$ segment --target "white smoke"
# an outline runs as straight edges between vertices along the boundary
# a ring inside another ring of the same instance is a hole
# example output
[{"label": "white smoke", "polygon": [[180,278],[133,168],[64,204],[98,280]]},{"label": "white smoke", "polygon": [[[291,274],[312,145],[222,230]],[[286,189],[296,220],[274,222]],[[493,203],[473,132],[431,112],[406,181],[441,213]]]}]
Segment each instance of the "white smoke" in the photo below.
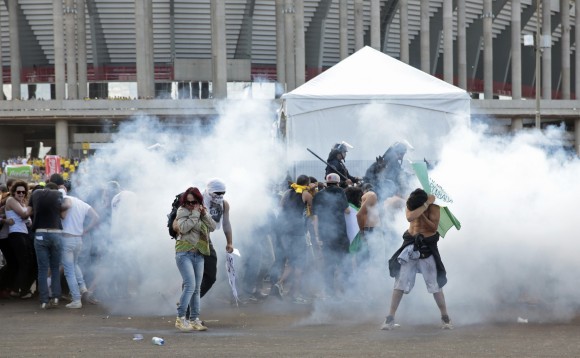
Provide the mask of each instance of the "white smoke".
[{"label": "white smoke", "polygon": [[[99,281],[96,290],[108,308],[115,312],[150,314],[163,314],[173,312],[181,290],[181,277],[176,267],[174,256],[174,240],[170,239],[166,225],[174,196],[195,185],[202,193],[209,178],[220,177],[227,185],[225,199],[229,202],[234,244],[244,254],[245,245],[252,240],[250,234],[253,227],[260,224],[272,202],[269,192],[274,181],[280,179],[283,165],[280,160],[278,145],[271,139],[271,127],[275,111],[267,101],[252,101],[244,100],[221,109],[219,118],[213,120],[185,122],[162,122],[154,118],[143,116],[121,125],[111,145],[83,163],[74,180],[77,195],[90,199],[96,208],[103,201],[105,208],[101,213],[105,219],[111,197],[103,197],[101,187],[113,180],[120,184],[121,189],[136,194],[115,210],[111,228],[106,221],[95,233],[94,243],[106,251],[98,267]],[[224,270],[225,237],[222,230],[211,235],[218,255],[218,282]]]},{"label": "white smoke", "polygon": [[463,322],[471,322],[489,319],[505,319],[515,322],[518,315],[529,315],[536,320],[566,320],[577,308],[577,298],[580,291],[572,282],[580,267],[575,255],[580,246],[573,234],[575,220],[573,206],[575,198],[580,198],[580,191],[575,184],[580,172],[580,162],[576,156],[564,151],[565,131],[563,127],[552,127],[542,133],[535,130],[526,130],[511,136],[486,136],[482,127],[471,130],[462,129],[453,133],[443,151],[440,162],[431,175],[449,189],[455,202],[451,207],[463,224],[460,232],[453,232],[439,243],[449,276],[449,283],[446,289],[448,304],[452,313],[454,310]]},{"label": "white smoke", "polygon": [[[538,320],[565,320],[576,309],[579,290],[573,281],[580,266],[574,255],[580,250],[580,242],[574,237],[575,205],[580,193],[575,184],[580,172],[580,162],[561,151],[548,153],[547,149],[563,147],[564,128],[551,128],[545,131],[525,130],[512,135],[487,136],[485,126],[454,127],[447,137],[439,133],[433,139],[426,128],[412,125],[414,118],[399,131],[392,121],[378,121],[385,113],[376,114],[370,106],[361,115],[361,124],[356,130],[360,140],[348,142],[372,161],[396,141],[408,139],[418,151],[407,154],[407,158],[422,159],[423,143],[437,142],[437,163],[430,176],[450,194],[454,201],[450,208],[463,225],[460,231],[452,230],[438,243],[449,281],[444,289],[451,318],[457,325],[492,320],[516,321],[517,316]],[[182,280],[174,262],[174,241],[169,239],[166,227],[166,217],[175,195],[192,185],[204,190],[207,179],[215,177],[223,179],[228,187],[225,198],[230,204],[234,243],[243,255],[252,255],[252,230],[266,219],[265,213],[275,204],[270,192],[273,184],[282,181],[287,170],[280,147],[270,137],[275,109],[261,101],[242,101],[221,109],[219,118],[211,121],[187,122],[161,122],[153,118],[142,117],[122,125],[110,148],[103,150],[82,165],[74,181],[80,197],[111,180],[117,180],[123,189],[135,193],[135,204],[120,211],[121,219],[112,236],[110,231],[101,231],[94,241],[106,247],[113,261],[103,262],[102,287],[110,287],[113,278],[126,277],[126,285],[133,294],[129,301],[113,297],[104,303],[115,312],[135,312],[145,314],[174,314]],[[401,209],[389,223],[384,256],[369,271],[359,272],[344,283],[344,294],[338,299],[316,302],[311,316],[305,323],[339,323],[369,320],[379,323],[387,313],[394,280],[387,275],[386,260],[401,244],[401,235],[408,225]],[[414,290],[404,297],[397,314],[397,320],[408,323],[438,322],[439,313],[432,296],[426,292],[422,277],[418,274]],[[223,232],[219,231],[211,237],[218,254],[218,285],[226,285],[223,256],[225,244]],[[317,293],[316,282],[308,284],[308,279],[318,278],[315,267],[309,267],[304,272],[306,295]],[[202,300],[202,315],[208,299]],[[410,188],[420,187],[413,179]],[[215,285],[209,295],[219,292]],[[158,142],[157,149],[147,149]],[[334,142],[347,139],[335,137]],[[414,129],[414,141],[409,138]]]},{"label": "white smoke", "polygon": [[[449,313],[454,323],[465,324],[490,321],[503,321],[516,322],[518,317],[528,318],[532,321],[559,321],[571,319],[578,308],[577,298],[580,293],[574,280],[580,269],[576,254],[580,249],[580,243],[575,236],[575,204],[580,195],[576,182],[580,174],[580,162],[576,155],[563,149],[566,145],[565,127],[552,127],[542,132],[535,130],[524,130],[514,134],[488,135],[486,125],[475,125],[471,128],[459,125],[453,128],[448,136],[431,138],[440,145],[435,167],[429,175],[448,192],[454,201],[450,208],[462,225],[461,231],[451,229],[439,243],[440,252],[447,270],[448,282],[444,289]],[[384,260],[368,271],[357,273],[348,284],[349,288],[342,297],[343,301],[317,304],[312,315],[305,323],[349,322],[354,319],[352,315],[344,316],[344,311],[356,306],[356,320],[382,320],[388,313],[394,279],[389,277]],[[417,275],[414,291],[404,297],[397,312],[397,320],[407,323],[432,323],[439,321],[439,311],[431,294],[427,292],[421,275]],[[359,132],[369,132],[368,138],[373,142],[382,136],[399,141],[411,129],[406,125],[401,126],[402,132],[390,125],[381,125],[380,116],[370,106],[365,109],[369,117],[358,122],[369,124],[359,127]],[[395,214],[395,221],[387,223],[386,258],[390,257],[402,243],[402,234],[408,225],[402,209]],[[415,138],[431,139],[421,126],[415,126]],[[409,191],[421,186],[413,177]],[[411,143],[421,150],[423,142]]]}]

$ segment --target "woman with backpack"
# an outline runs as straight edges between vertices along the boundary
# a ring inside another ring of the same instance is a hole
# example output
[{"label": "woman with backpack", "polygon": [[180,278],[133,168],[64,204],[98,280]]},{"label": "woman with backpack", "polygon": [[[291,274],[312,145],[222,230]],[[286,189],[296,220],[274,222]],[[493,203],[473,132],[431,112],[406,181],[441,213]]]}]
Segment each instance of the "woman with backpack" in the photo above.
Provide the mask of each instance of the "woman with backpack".
[{"label": "woman with backpack", "polygon": [[[175,230],[178,234],[175,245],[176,255],[176,263],[183,280],[183,290],[179,302],[175,327],[182,331],[203,331],[208,330],[199,319],[200,309],[200,287],[203,275],[204,257],[210,254],[209,243],[209,233],[215,230],[216,224],[203,204],[203,197],[198,188],[190,187],[181,195],[179,208],[173,225]],[[189,304],[191,310],[190,321],[185,316]]]}]

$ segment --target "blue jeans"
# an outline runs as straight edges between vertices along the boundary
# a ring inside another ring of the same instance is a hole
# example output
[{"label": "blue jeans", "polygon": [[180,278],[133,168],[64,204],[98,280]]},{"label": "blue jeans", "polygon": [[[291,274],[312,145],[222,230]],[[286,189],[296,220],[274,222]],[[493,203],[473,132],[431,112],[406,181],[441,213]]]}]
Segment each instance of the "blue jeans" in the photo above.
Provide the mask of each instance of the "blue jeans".
[{"label": "blue jeans", "polygon": [[187,252],[176,252],[175,260],[183,280],[183,289],[177,310],[177,316],[181,317],[185,316],[189,304],[191,310],[190,319],[194,320],[199,317],[200,311],[200,288],[204,267],[204,257],[202,254],[189,251]]},{"label": "blue jeans", "polygon": [[61,294],[60,276],[59,267],[61,259],[61,239],[62,237],[60,233],[35,233],[34,244],[37,258],[38,270],[38,288],[41,303],[49,303],[49,293],[47,280],[49,267],[51,272],[51,282],[52,298],[60,298]]},{"label": "blue jeans", "polygon": [[63,236],[62,241],[62,247],[61,258],[65,276],[73,301],[81,301],[81,290],[86,292],[86,286],[83,275],[78,263],[80,254],[82,247],[82,237],[73,237]]}]

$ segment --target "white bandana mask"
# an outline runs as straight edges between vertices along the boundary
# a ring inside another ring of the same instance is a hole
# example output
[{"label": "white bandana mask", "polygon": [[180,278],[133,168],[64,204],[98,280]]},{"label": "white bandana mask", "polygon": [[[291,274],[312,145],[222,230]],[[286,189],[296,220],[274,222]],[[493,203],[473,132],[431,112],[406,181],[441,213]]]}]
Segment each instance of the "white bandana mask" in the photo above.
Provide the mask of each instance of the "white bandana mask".
[{"label": "white bandana mask", "polygon": [[213,203],[218,205],[222,205],[224,200],[223,198],[224,194],[210,193],[209,195],[211,199],[209,200]]}]

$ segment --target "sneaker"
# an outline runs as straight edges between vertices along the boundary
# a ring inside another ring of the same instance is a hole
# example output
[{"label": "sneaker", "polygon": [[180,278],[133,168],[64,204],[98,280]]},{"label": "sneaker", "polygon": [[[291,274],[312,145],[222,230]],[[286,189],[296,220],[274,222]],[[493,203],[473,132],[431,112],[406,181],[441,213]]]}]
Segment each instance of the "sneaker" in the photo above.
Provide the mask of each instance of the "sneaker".
[{"label": "sneaker", "polygon": [[272,286],[273,293],[274,295],[281,299],[283,299],[284,294],[283,293],[283,287],[281,283],[277,283]]},{"label": "sneaker", "polygon": [[384,323],[382,324],[381,329],[382,330],[392,330],[397,327],[399,327],[399,325],[394,323],[394,317],[389,315],[390,316],[387,316]]},{"label": "sneaker", "polygon": [[194,329],[193,328],[188,320],[185,319],[185,317],[177,317],[176,319],[175,326],[178,330],[186,332],[192,331]]},{"label": "sneaker", "polygon": [[21,294],[20,297],[22,299],[29,299],[33,297],[33,295],[29,290],[28,292]]},{"label": "sneaker", "polygon": [[40,309],[41,308],[43,310],[45,310],[49,308],[49,304],[47,303],[41,303]]},{"label": "sneaker", "polygon": [[192,329],[196,331],[206,331],[208,328],[205,326],[204,326],[202,321],[197,318],[195,320],[190,322]]},{"label": "sneaker", "polygon": [[95,305],[101,304],[100,303],[100,301],[91,293],[86,293],[84,296],[85,300],[89,303]]},{"label": "sneaker", "polygon": [[78,309],[82,308],[82,304],[80,300],[78,301],[73,301],[65,306],[66,308],[73,309]]},{"label": "sneaker", "polygon": [[49,306],[52,307],[58,307],[59,303],[59,299],[57,298],[52,298],[51,300],[50,298]]},{"label": "sneaker", "polygon": [[307,304],[310,302],[304,298],[300,296],[296,296],[293,300],[292,302],[295,304]]},{"label": "sneaker", "polygon": [[248,295],[247,301],[250,303],[257,303],[259,302],[258,298],[254,295],[253,294],[249,296]]},{"label": "sneaker", "polygon": [[445,315],[441,317],[442,323],[441,329],[447,330],[451,330],[455,327],[452,324],[448,315]]}]

